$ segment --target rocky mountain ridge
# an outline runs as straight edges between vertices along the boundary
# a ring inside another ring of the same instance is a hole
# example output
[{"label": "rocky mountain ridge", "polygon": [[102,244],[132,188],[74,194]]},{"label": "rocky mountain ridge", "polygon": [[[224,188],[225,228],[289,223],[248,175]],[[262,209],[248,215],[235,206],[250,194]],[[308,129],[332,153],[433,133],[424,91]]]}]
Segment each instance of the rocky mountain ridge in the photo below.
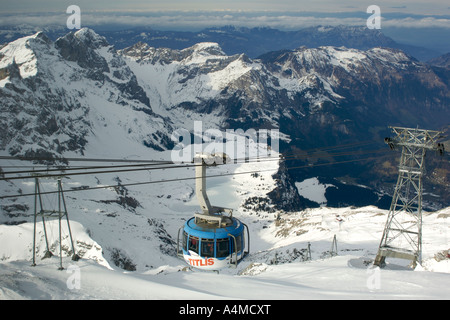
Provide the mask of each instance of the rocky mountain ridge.
[{"label": "rocky mountain ridge", "polygon": [[332,46],[353,48],[361,50],[365,50],[375,47],[388,47],[402,50],[422,61],[426,61],[439,55],[439,53],[429,49],[398,43],[386,35],[380,30],[371,30],[363,26],[346,26],[342,25],[334,26],[319,25],[292,31],[286,31],[265,27],[258,27],[252,28],[232,26],[227,26],[207,28],[197,32],[185,31],[165,31],[148,28],[137,28],[129,30],[107,31],[100,33],[107,38],[110,43],[114,43],[116,47],[120,49],[131,46],[138,42],[144,42],[155,47],[166,47],[174,49],[183,49],[194,45],[200,42],[217,42],[228,55],[244,53],[252,58],[256,58],[263,54],[273,51],[283,50],[292,50],[301,46],[312,48],[323,46]]},{"label": "rocky mountain ridge", "polygon": [[[218,27],[212,27],[197,31],[172,31],[160,30],[148,27],[139,27],[123,30],[103,30],[95,28],[100,35],[106,37],[107,41],[118,49],[122,49],[132,46],[138,42],[144,42],[153,47],[162,47],[180,50],[194,45],[200,42],[217,42],[228,55],[245,53],[251,58],[256,58],[263,54],[273,51],[284,50],[292,50],[301,46],[306,46],[310,48],[316,48],[322,46],[343,46],[362,50],[366,50],[375,47],[386,47],[400,49],[421,61],[427,61],[443,54],[434,49],[400,43],[395,41],[381,30],[371,30],[363,26],[353,26],[339,25],[335,26],[321,25],[307,27],[292,31],[280,30],[267,27],[257,27],[251,28],[229,25]],[[53,40],[62,37],[68,32],[66,26],[52,25],[44,27],[35,27],[28,25],[16,25],[14,26],[4,26],[0,28],[0,45],[42,31]]]},{"label": "rocky mountain ridge", "polygon": [[[244,54],[227,55],[217,43],[205,42],[180,50],[153,47],[141,42],[122,50],[117,50],[93,30],[85,28],[68,34],[53,42],[42,33],[11,42],[0,50],[0,81],[2,137],[0,144],[3,151],[11,155],[60,157],[66,153],[85,154],[91,139],[107,139],[112,135],[120,137],[121,141],[131,140],[157,150],[167,150],[174,146],[169,135],[178,128],[192,129],[194,120],[203,120],[204,129],[213,128],[225,129],[278,128],[284,135],[281,151],[304,150],[320,146],[329,146],[364,140],[382,140],[388,132],[387,125],[418,126],[437,129],[447,126],[450,97],[448,73],[445,68],[433,67],[418,61],[397,49],[375,48],[364,51],[339,47],[300,48],[269,53],[257,59],[251,59]],[[351,175],[352,171],[361,175],[352,177],[364,185],[382,175],[376,168],[382,165],[376,162],[331,169],[289,171],[294,180],[301,181],[309,175],[331,177]],[[104,143],[106,153],[112,142]],[[443,181],[449,181],[446,173]],[[394,179],[395,175],[383,178]]]}]

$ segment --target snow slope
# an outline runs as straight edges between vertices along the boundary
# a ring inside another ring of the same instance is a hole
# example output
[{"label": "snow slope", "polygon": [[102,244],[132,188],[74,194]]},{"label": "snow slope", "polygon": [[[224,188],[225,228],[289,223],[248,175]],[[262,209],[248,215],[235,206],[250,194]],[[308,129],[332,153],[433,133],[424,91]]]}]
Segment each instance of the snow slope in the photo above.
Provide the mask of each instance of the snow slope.
[{"label": "snow slope", "polygon": [[[5,299],[176,299],[250,299],[254,300],[281,299],[285,300],[300,299],[449,299],[448,286],[448,274],[432,272],[415,272],[398,267],[379,271],[366,268],[357,255],[342,255],[330,259],[301,263],[286,264],[268,267],[264,273],[257,275],[247,275],[221,274],[198,272],[179,272],[169,269],[158,274],[150,273],[126,273],[109,270],[96,264],[89,260],[82,260],[76,264],[80,269],[80,288],[69,289],[68,282],[73,274],[71,269],[60,271],[56,270],[58,263],[55,258],[33,268],[24,262],[12,262],[2,265],[0,271],[1,277],[0,298]],[[371,280],[378,275],[380,280]]]},{"label": "snow slope", "polygon": [[327,201],[325,196],[325,192],[328,187],[333,185],[328,184],[321,184],[318,179],[314,177],[314,178],[307,179],[301,182],[298,182],[295,184],[300,195],[310,200],[318,203],[321,205],[326,205]]},{"label": "snow slope", "polygon": [[[423,240],[423,265],[411,270],[404,260],[389,260],[385,269],[371,268],[388,212],[374,207],[356,208],[332,208],[322,207],[293,214],[238,209],[234,214],[250,226],[251,254],[235,269],[226,269],[217,274],[188,269],[182,261],[143,246],[157,246],[158,242],[152,236],[152,229],[158,221],[163,221],[160,214],[136,210],[137,215],[117,210],[115,218],[106,218],[104,214],[113,214],[111,205],[89,204],[90,201],[76,201],[69,196],[70,207],[77,206],[93,213],[95,206],[100,211],[88,223],[86,218],[80,223],[82,215],[72,214],[71,226],[77,247],[83,258],[77,262],[72,262],[65,251],[63,262],[65,270],[59,271],[59,259],[57,255],[49,259],[41,259],[44,247],[42,232],[39,228],[37,266],[31,267],[32,222],[14,226],[0,225],[0,299],[139,299],[201,300],[208,299],[386,299],[449,299],[450,259],[439,260],[439,254],[448,250],[450,208],[424,215]],[[276,162],[261,162],[230,166],[236,173],[264,169],[258,177],[244,174],[222,178],[209,189],[212,203],[226,206],[225,198],[214,196],[228,191],[232,203],[251,197],[264,195],[274,182],[271,175],[277,166]],[[129,192],[141,200],[144,207],[152,206],[156,211],[165,208],[164,226],[173,239],[183,220],[191,215],[196,201],[187,195],[182,201],[183,192],[194,186],[189,182],[184,186],[171,183],[157,185],[159,193],[167,195],[159,198],[154,195],[143,197],[143,191],[136,189]],[[122,247],[138,266],[135,272],[125,271],[107,262],[103,255],[99,242],[114,245],[115,238],[131,243]],[[56,222],[52,221],[51,248],[58,248]],[[338,255],[331,255],[330,250],[334,234],[337,240]],[[64,236],[64,248],[69,248],[68,235]],[[311,260],[307,259],[306,247],[311,247]],[[153,219],[154,224],[142,223],[147,219]],[[159,199],[159,203],[150,202],[151,198]],[[144,262],[153,266],[142,267]],[[146,234],[149,239],[141,241]],[[107,220],[115,219],[113,224]]]}]

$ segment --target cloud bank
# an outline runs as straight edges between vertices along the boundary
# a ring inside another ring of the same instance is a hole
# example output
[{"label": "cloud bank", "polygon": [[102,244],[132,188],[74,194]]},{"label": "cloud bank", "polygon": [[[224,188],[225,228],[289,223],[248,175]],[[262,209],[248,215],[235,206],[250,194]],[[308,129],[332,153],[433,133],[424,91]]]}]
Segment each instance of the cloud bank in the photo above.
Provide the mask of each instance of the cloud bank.
[{"label": "cloud bank", "polygon": [[[199,30],[209,27],[229,25],[244,27],[269,27],[284,30],[294,30],[306,27],[321,25],[354,25],[365,26],[370,15],[365,12],[343,12],[337,13],[301,12],[248,12],[227,10],[229,11],[197,11],[145,12],[81,12],[81,26],[104,27],[121,29],[129,27],[139,27],[143,26],[169,30]],[[395,13],[382,14],[382,27],[423,28],[443,28],[450,29],[450,16],[411,15]],[[63,13],[40,13],[0,14],[0,26],[11,26],[28,25],[42,27],[59,25],[65,27],[69,14]]]}]

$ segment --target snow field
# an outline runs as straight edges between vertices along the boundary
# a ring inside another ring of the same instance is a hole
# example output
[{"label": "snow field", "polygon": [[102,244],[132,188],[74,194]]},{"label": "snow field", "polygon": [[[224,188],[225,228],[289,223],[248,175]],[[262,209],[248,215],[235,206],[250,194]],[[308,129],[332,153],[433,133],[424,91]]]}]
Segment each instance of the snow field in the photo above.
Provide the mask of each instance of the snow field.
[{"label": "snow field", "polygon": [[[0,240],[2,244],[0,289],[2,299],[446,299],[450,298],[448,290],[449,268],[448,259],[439,262],[434,259],[435,253],[447,248],[448,209],[424,215],[424,264],[414,272],[408,268],[405,261],[388,261],[386,269],[378,270],[370,268],[370,262],[374,257],[384,224],[387,212],[373,207],[355,209],[347,208],[336,209],[323,207],[293,214],[282,214],[277,217],[237,212],[236,216],[249,225],[251,233],[251,254],[235,269],[227,269],[219,274],[189,270],[183,262],[175,258],[162,260],[158,263],[156,258],[142,257],[147,262],[152,261],[153,267],[142,268],[134,272],[128,272],[107,263],[100,246],[94,239],[99,238],[102,243],[113,244],[116,237],[129,256],[135,258],[135,254],[146,254],[144,250],[134,253],[124,242],[129,242],[139,249],[143,248],[132,235],[145,234],[146,226],[138,227],[133,217],[134,227],[126,227],[123,231],[115,224],[106,223],[110,218],[99,218],[102,214],[101,210],[111,213],[107,206],[96,213],[102,227],[91,226],[89,232],[78,222],[71,219],[71,226],[77,249],[84,257],[78,262],[71,261],[66,252],[70,248],[63,219],[64,271],[58,271],[59,256],[41,260],[45,247],[43,240],[42,227],[38,224],[38,238],[37,267],[31,267],[31,253],[32,222],[15,226],[0,225]],[[50,248],[58,248],[57,220],[48,222]],[[181,223],[179,213],[165,218],[166,228],[175,237],[175,232]],[[310,242],[312,260],[295,260],[294,249],[300,250],[306,248]],[[68,289],[68,282],[74,274],[68,271],[79,267],[80,289]],[[338,256],[330,257],[325,254],[331,247],[333,235],[337,237]],[[246,179],[242,176],[235,176],[234,183],[256,180]],[[219,184],[210,190],[218,192],[225,185]],[[263,192],[257,188],[247,188],[254,194]],[[153,239],[146,242],[148,246],[157,246]],[[167,198],[158,205],[163,206],[168,203]],[[338,214],[342,221],[335,220]],[[278,255],[278,264],[273,258]]]}]

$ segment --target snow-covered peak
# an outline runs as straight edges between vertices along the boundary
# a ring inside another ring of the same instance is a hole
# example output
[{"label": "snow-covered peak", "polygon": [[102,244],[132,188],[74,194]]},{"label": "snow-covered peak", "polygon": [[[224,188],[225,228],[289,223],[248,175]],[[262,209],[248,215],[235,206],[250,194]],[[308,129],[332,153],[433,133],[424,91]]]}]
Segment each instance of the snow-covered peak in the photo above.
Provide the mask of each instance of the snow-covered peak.
[{"label": "snow-covered peak", "polygon": [[384,68],[399,70],[404,68],[406,65],[417,64],[417,61],[400,50],[387,48],[374,48],[366,51],[362,50],[343,47],[323,46],[316,48],[311,48],[301,47],[289,52],[282,52],[274,62],[284,70],[289,70],[288,75],[295,74],[300,77],[310,74],[311,72],[330,73],[332,69],[339,68],[344,69],[345,73],[365,72],[369,72],[373,71],[382,64]]},{"label": "snow-covered peak", "polygon": [[105,38],[99,35],[89,28],[83,28],[76,32],[71,32],[56,40],[55,45],[62,57],[69,61],[76,61],[78,65],[86,69],[99,70],[102,72],[109,72],[109,68],[103,56],[103,54],[113,47],[109,45]]},{"label": "snow-covered peak", "polygon": [[198,43],[191,47],[185,50],[193,50],[196,52],[202,52],[213,55],[217,55],[221,56],[225,55],[225,54],[219,44],[214,42],[200,42],[202,43]]},{"label": "snow-covered peak", "polygon": [[85,43],[87,45],[97,48],[109,45],[105,37],[101,36],[98,34],[93,30],[89,28],[83,28],[74,33],[75,38],[76,38],[80,41]]},{"label": "snow-covered peak", "polygon": [[318,53],[318,54],[323,56],[324,60],[328,63],[334,66],[338,66],[343,68],[349,71],[353,68],[351,67],[358,64],[363,60],[366,59],[366,54],[362,51],[355,49],[350,49],[343,47],[320,47]]},{"label": "snow-covered peak", "polygon": [[11,75],[12,70],[11,68],[19,70],[19,74],[21,78],[27,78],[36,75],[38,71],[36,54],[40,52],[49,52],[51,41],[43,32],[38,32],[38,33],[22,38],[16,40],[3,47],[0,51],[0,70],[4,70],[2,79],[0,79],[0,87],[4,87],[5,83],[8,82],[7,77]]},{"label": "snow-covered peak", "polygon": [[376,47],[366,51],[367,55],[382,61],[393,63],[403,63],[408,62],[417,64],[415,59],[408,55],[404,52],[400,50],[396,49]]},{"label": "snow-covered peak", "polygon": [[180,54],[186,62],[195,63],[203,63],[210,59],[215,59],[219,58],[220,59],[228,57],[223,51],[219,44],[211,42],[201,42],[203,43],[198,43],[191,47],[181,50]]},{"label": "snow-covered peak", "polygon": [[145,60],[147,58],[154,55],[156,51],[156,48],[152,47],[150,47],[147,43],[141,42],[139,42],[134,45],[130,47],[117,51],[123,55],[133,59],[137,61]]},{"label": "snow-covered peak", "polygon": [[307,48],[303,47],[296,50],[295,54],[299,62],[303,63],[307,62],[317,64],[343,65],[352,62],[357,63],[362,60],[366,58],[366,54],[363,51],[355,49],[350,49],[343,47],[322,46],[318,48]]},{"label": "snow-covered peak", "polygon": [[229,58],[223,51],[219,44],[211,42],[206,42],[198,43],[190,47],[180,50],[165,48],[154,48],[143,42],[139,42],[132,46],[119,51],[120,54],[139,63],[145,63],[167,65],[175,62],[184,64],[185,65],[191,64],[196,65],[206,63],[207,60],[216,59],[224,59]]}]

